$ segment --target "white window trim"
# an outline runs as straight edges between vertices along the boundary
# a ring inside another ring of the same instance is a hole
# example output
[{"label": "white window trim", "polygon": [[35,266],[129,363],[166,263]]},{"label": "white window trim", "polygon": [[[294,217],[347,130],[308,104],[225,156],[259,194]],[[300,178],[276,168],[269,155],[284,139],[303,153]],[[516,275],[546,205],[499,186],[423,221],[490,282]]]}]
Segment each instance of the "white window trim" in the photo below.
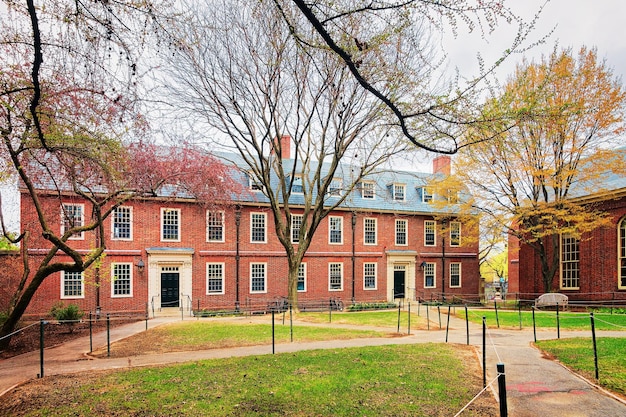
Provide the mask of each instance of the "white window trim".
[{"label": "white window trim", "polygon": [[[451,262],[449,266],[449,287],[452,288],[461,288],[462,286],[462,263],[460,262]],[[459,284],[457,285],[452,285],[452,266],[454,265],[458,265],[459,270],[458,274],[459,278]]]},{"label": "white window trim", "polygon": [[81,278],[81,295],[79,296],[65,296],[64,286],[65,280],[65,275],[67,271],[61,271],[60,288],[60,299],[84,299],[85,297],[85,291],[84,272],[80,272]]},{"label": "white window trim", "polygon": [[[217,295],[224,295],[225,293],[226,282],[225,275],[225,263],[221,262],[206,262],[205,267],[205,277],[206,277],[205,281],[206,295],[212,296]],[[221,292],[209,292],[209,265],[221,265],[222,269],[222,274],[221,278],[222,282],[222,288]]]},{"label": "white window trim", "polygon": [[[62,236],[66,232],[65,227],[65,210],[63,206],[70,206],[81,207],[81,225],[84,226],[85,224],[85,209],[84,204],[80,203],[62,203],[61,212],[61,219],[60,230]],[[78,234],[73,235],[68,238],[68,240],[85,240],[85,232],[83,231]]]},{"label": "white window trim", "polygon": [[[378,288],[378,264],[375,262],[364,262],[363,267],[363,290],[366,291],[376,291]],[[366,281],[365,279],[366,275],[365,273],[365,269],[367,264],[373,264],[374,266],[374,287],[368,287],[365,285]]]},{"label": "white window trim", "polygon": [[[343,217],[341,216],[329,216],[328,225],[328,241],[329,245],[342,245],[344,240],[344,233],[343,229],[344,229],[343,225],[344,225]],[[340,242],[332,242],[331,239],[332,230],[331,227],[331,219],[335,219],[336,218],[340,219],[340,234],[341,238]]]},{"label": "white window trim", "polygon": [[[250,243],[255,244],[263,244],[267,243],[267,237],[268,233],[267,228],[268,228],[267,221],[267,213],[259,212],[251,212],[250,215],[250,225],[249,229],[250,237]],[[259,241],[253,240],[253,218],[255,215],[259,215],[263,216],[264,220],[264,239],[263,241]]]},{"label": "white window trim", "polygon": [[[161,215],[160,222],[160,234],[161,242],[181,242],[181,236],[182,232],[181,228],[182,220],[181,209],[162,207],[160,211]],[[164,216],[167,211],[174,211],[178,212],[177,221],[177,228],[178,230],[177,235],[177,239],[164,239],[164,220],[165,220]]]},{"label": "white window trim", "polygon": [[426,283],[426,268],[424,268],[423,284],[423,288],[428,289],[436,289],[437,287],[437,274],[436,270],[437,268],[437,264],[433,262],[428,262],[425,264],[429,265],[433,265],[433,286],[427,286]]},{"label": "white window trim", "polygon": [[[462,232],[462,226],[461,222],[455,221],[454,222],[450,222],[450,232],[449,230],[450,246],[453,247],[459,247],[461,246]],[[452,229],[452,225],[454,224],[458,224],[458,242],[455,244],[453,244]]]},{"label": "white window trim", "polygon": [[[392,186],[392,196],[394,201],[403,202],[405,202],[407,198],[407,189],[406,184],[398,183],[394,183]],[[397,198],[396,191],[396,187],[402,188],[403,190],[403,194],[401,199]]]},{"label": "white window trim", "polygon": [[[622,285],[622,262],[626,262],[626,255],[622,257],[622,251],[626,252],[626,216],[618,222],[617,227],[617,279],[618,289],[626,289],[626,285]],[[622,233],[624,233],[624,237],[622,237]]]},{"label": "white window trim", "polygon": [[[263,294],[268,292],[268,279],[267,275],[268,275],[267,263],[259,262],[251,262],[249,265],[249,273],[250,277],[249,286],[249,290],[250,294]],[[253,274],[253,265],[264,265],[264,290],[260,291],[256,290],[254,291],[252,290],[253,284],[252,286]]]},{"label": "white window trim", "polygon": [[[295,228],[294,225],[294,219],[296,218],[300,218],[301,220],[301,225],[304,220],[304,216],[301,214],[292,214],[291,219],[291,226],[290,224],[291,234],[290,239],[292,244],[299,244],[299,243],[302,238],[299,233],[300,229],[300,227]],[[298,231],[298,241],[294,240],[294,231]]]},{"label": "white window trim", "polygon": [[[409,228],[408,227],[408,220],[404,219],[396,219],[394,224],[395,226],[394,242],[396,246],[408,246],[409,239],[408,232]],[[405,243],[403,244],[399,244],[398,241],[398,223],[400,222],[404,223],[405,227],[404,231],[405,237]]]},{"label": "white window trim", "polygon": [[301,292],[302,293],[307,292],[307,263],[302,261],[300,265],[303,267],[304,273],[304,289],[300,290],[297,290],[297,292]]},{"label": "white window trim", "polygon": [[[424,220],[424,246],[433,247],[437,245],[437,222],[433,220]],[[433,225],[434,243],[432,244],[427,244],[426,233],[426,224],[428,223],[432,223]]]},{"label": "white window trim", "polygon": [[563,272],[564,274],[563,266],[565,262],[563,255],[563,240],[565,236],[570,236],[567,234],[562,234],[559,236],[560,240],[560,244],[559,248],[560,252],[559,278],[559,288],[564,291],[576,290],[580,290],[580,285],[581,279],[580,268],[581,264],[580,259],[580,239],[571,238],[577,241],[578,247],[578,257],[577,266],[578,276],[577,278],[578,282],[578,286],[574,287],[565,286],[563,285],[564,281]]},{"label": "white window trim", "polygon": [[[291,193],[297,195],[303,195],[304,193],[304,185],[303,176],[299,174],[296,175],[295,174],[291,185]],[[299,191],[294,191],[294,185],[297,185],[299,182],[300,188],[303,190]]]},{"label": "white window trim", "polygon": [[[111,298],[129,298],[133,297],[133,291],[134,287],[133,283],[134,279],[133,274],[133,263],[123,262],[116,262],[111,264]],[[115,274],[114,276],[115,270],[115,265],[129,265],[130,290],[129,294],[124,294],[114,295]]]},{"label": "white window trim", "polygon": [[[330,262],[328,265],[328,291],[331,292],[339,292],[343,291],[344,285],[344,270],[343,263],[341,262]],[[331,288],[331,269],[332,265],[340,265],[340,284],[341,282],[340,288],[334,289]]]},{"label": "white window trim", "polygon": [[[207,210],[205,220],[206,218],[206,242],[209,243],[224,243],[225,241],[225,212],[220,210],[221,211],[217,211]],[[213,240],[209,239],[209,216],[212,214],[217,214],[218,212],[221,216],[222,237],[221,240]]]},{"label": "white window trim", "polygon": [[130,238],[123,238],[115,237],[115,211],[111,213],[111,240],[120,241],[133,241],[134,225],[134,215],[133,206],[127,206],[123,205],[116,208],[118,209],[122,208],[129,209],[130,223]]},{"label": "white window trim", "polygon": [[[364,217],[363,226],[363,244],[367,246],[376,246],[378,243],[378,236],[377,227],[378,225],[377,218],[369,217],[365,218]],[[366,225],[368,220],[373,220],[374,222],[374,234],[375,236],[374,243],[367,243],[366,240],[366,236],[367,230]]]},{"label": "white window trim", "polygon": [[258,192],[263,193],[264,191],[264,186],[261,184],[256,184],[254,180],[254,176],[252,173],[248,172],[247,171],[246,175],[248,179],[248,189],[252,192]]},{"label": "white window trim", "polygon": [[[333,178],[330,183],[328,189],[328,195],[332,197],[337,197],[341,196],[343,188],[343,179],[341,178]],[[333,183],[337,185],[337,187],[333,187]]]},{"label": "white window trim", "polygon": [[[372,200],[376,199],[376,183],[373,181],[362,181],[361,184],[361,196],[363,199]],[[371,189],[367,189],[368,192],[371,192],[371,196],[367,195],[366,196],[364,184],[371,185]]]},{"label": "white window trim", "polygon": [[434,199],[434,194],[426,187],[420,187],[421,191],[421,201],[424,203],[429,203],[433,201]]}]

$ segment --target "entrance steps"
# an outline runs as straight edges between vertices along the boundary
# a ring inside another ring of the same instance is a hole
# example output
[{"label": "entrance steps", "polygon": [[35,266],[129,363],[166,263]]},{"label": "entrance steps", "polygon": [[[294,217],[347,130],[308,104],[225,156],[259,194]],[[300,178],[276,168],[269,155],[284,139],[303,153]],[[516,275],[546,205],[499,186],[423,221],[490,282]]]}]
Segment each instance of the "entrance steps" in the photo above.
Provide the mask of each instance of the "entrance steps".
[{"label": "entrance steps", "polygon": [[156,309],[154,313],[155,317],[180,317],[181,315],[181,308],[179,307],[165,307],[160,309]]}]

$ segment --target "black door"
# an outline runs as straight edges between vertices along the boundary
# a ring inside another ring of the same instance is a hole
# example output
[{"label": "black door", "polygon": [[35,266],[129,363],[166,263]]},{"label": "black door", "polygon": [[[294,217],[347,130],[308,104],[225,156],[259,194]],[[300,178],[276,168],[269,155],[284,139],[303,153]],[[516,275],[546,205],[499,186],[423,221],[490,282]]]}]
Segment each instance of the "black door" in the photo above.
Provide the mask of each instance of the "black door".
[{"label": "black door", "polygon": [[405,270],[394,270],[394,298],[405,298]]},{"label": "black door", "polygon": [[161,272],[161,307],[179,307],[179,272]]}]

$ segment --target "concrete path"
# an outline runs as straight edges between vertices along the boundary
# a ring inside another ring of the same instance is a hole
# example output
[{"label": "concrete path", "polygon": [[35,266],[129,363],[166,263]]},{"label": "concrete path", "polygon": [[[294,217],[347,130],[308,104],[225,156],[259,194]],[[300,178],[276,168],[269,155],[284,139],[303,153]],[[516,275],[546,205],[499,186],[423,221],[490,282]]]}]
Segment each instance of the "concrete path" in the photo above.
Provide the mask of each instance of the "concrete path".
[{"label": "concrete path", "polygon": [[[552,416],[567,417],[626,417],[626,402],[598,388],[567,370],[557,362],[543,358],[540,352],[531,345],[534,339],[532,329],[516,330],[489,329],[486,339],[487,384],[493,382],[497,377],[496,363],[504,363],[507,388],[508,415],[518,417]],[[88,355],[89,341],[88,336],[44,351],[44,376],[96,370],[122,368],[182,362],[206,359],[266,354],[272,354],[272,345],[148,355],[128,358],[96,359]],[[279,353],[306,350],[396,344],[406,344],[447,341],[445,329],[439,330],[438,323],[431,323],[431,331],[413,331],[411,335],[402,337],[342,340],[306,343],[277,344],[274,352]],[[0,361],[0,396],[11,390],[15,386],[37,377],[40,372],[39,352],[33,352]],[[451,318],[448,343],[467,344],[466,325],[464,321]],[[145,321],[112,328],[110,337],[113,342],[145,330]],[[477,346],[478,358],[482,362],[482,326],[470,324],[470,344]],[[263,316],[234,318],[229,319],[243,323],[250,322],[262,322],[271,323],[271,318]],[[150,319],[149,328],[166,323],[180,321],[180,317]],[[94,334],[93,347],[106,346],[106,333]],[[537,340],[557,338],[554,331],[537,331]],[[589,332],[561,332],[561,337],[589,336]],[[598,336],[626,337],[626,333],[616,332],[600,332]],[[492,387],[497,397],[497,382]]]}]

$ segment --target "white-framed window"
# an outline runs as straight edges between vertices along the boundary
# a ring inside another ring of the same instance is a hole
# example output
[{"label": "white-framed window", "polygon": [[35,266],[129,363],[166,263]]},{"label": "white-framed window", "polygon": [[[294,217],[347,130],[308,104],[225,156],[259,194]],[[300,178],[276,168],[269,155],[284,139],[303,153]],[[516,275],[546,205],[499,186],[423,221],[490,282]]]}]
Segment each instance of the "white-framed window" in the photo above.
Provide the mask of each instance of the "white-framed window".
[{"label": "white-framed window", "polygon": [[84,277],[83,272],[79,272],[61,271],[61,299],[73,299],[84,298]]},{"label": "white-framed window", "polygon": [[396,219],[395,224],[395,244],[401,246],[406,246],[408,243],[407,235],[408,225],[408,221],[404,219]]},{"label": "white-framed window", "polygon": [[133,208],[130,206],[118,206],[113,212],[111,216],[112,218],[112,240],[127,240],[129,241],[133,239],[133,229],[132,225],[133,217]]},{"label": "white-framed window", "polygon": [[626,288],[626,216],[619,224],[619,232],[618,236],[619,240],[618,244],[619,250],[618,268],[617,274],[618,280],[618,284],[619,288]]},{"label": "white-framed window", "polygon": [[561,274],[561,289],[579,289],[580,285],[580,266],[579,239],[569,234],[561,234],[561,266],[560,270]]},{"label": "white-framed window", "polygon": [[450,271],[450,282],[449,286],[452,288],[460,288],[461,286],[461,263],[450,263],[449,269]]},{"label": "white-framed window", "polygon": [[224,273],[225,263],[206,263],[206,295],[219,295],[225,293],[224,288],[224,284],[225,280]]},{"label": "white-framed window", "polygon": [[431,220],[424,220],[424,246],[436,246],[436,222]]},{"label": "white-framed window", "polygon": [[111,293],[113,297],[133,297],[132,275],[133,263],[113,263],[111,271],[112,275],[111,285],[112,287]]},{"label": "white-framed window", "polygon": [[343,291],[343,263],[329,263],[329,291]]},{"label": "white-framed window", "polygon": [[294,194],[304,194],[303,179],[301,175],[295,175],[292,182],[291,188],[291,192]]},{"label": "white-framed window", "polygon": [[180,241],[180,232],[181,216],[180,209],[165,208],[161,208],[161,241],[173,241],[177,242]]},{"label": "white-framed window", "polygon": [[250,173],[247,173],[248,184],[248,188],[250,191],[259,192],[263,192],[263,186],[255,181],[255,177],[253,173],[249,172]]},{"label": "white-framed window", "polygon": [[291,217],[291,242],[294,243],[299,243],[300,239],[300,229],[302,225],[303,219],[303,215],[296,215],[292,214]]},{"label": "white-framed window", "polygon": [[329,244],[343,244],[343,235],[342,231],[343,227],[343,217],[329,216]]},{"label": "white-framed window", "polygon": [[425,203],[430,203],[433,199],[433,195],[432,190],[427,187],[421,187],[420,190],[421,197],[421,201]]},{"label": "white-framed window", "polygon": [[448,189],[447,191],[446,189],[447,199],[448,203],[453,204],[458,204],[459,200],[458,191],[453,189]]},{"label": "white-framed window", "polygon": [[364,263],[363,268],[364,286],[364,290],[377,290],[377,263]]},{"label": "white-framed window", "polygon": [[222,211],[207,211],[206,214],[206,238],[207,242],[224,242],[224,225],[225,213]]},{"label": "white-framed window", "polygon": [[267,239],[266,229],[267,217],[266,213],[250,213],[250,235],[251,243],[266,243]]},{"label": "white-framed window", "polygon": [[267,291],[266,282],[267,278],[266,273],[267,265],[264,263],[250,263],[250,293],[266,293]]},{"label": "white-framed window", "polygon": [[423,269],[424,273],[424,288],[436,288],[436,281],[435,277],[436,269],[436,265],[437,264],[433,263],[426,262]]},{"label": "white-framed window", "polygon": [[329,185],[329,194],[332,196],[340,196],[343,188],[343,180],[340,178],[333,178],[330,184]]},{"label": "white-framed window", "polygon": [[377,218],[364,218],[364,245],[377,245]]},{"label": "white-framed window", "polygon": [[361,195],[363,199],[375,199],[376,194],[375,191],[375,182],[371,181],[362,181],[360,187],[361,191]]},{"label": "white-framed window", "polygon": [[306,277],[307,273],[306,262],[301,262],[298,268],[297,287],[297,291],[300,292],[306,292]]},{"label": "white-framed window", "polygon": [[450,246],[455,247],[457,247],[461,245],[461,223],[459,222],[450,222]]},{"label": "white-framed window", "polygon": [[[79,204],[63,203],[61,207],[61,234],[63,234],[67,231],[75,227],[82,227],[84,224],[84,204]],[[80,232],[72,235],[69,239],[78,240],[84,240],[84,232]]]},{"label": "white-framed window", "polygon": [[406,185],[404,184],[393,184],[393,200],[398,201],[405,201],[406,199]]}]

